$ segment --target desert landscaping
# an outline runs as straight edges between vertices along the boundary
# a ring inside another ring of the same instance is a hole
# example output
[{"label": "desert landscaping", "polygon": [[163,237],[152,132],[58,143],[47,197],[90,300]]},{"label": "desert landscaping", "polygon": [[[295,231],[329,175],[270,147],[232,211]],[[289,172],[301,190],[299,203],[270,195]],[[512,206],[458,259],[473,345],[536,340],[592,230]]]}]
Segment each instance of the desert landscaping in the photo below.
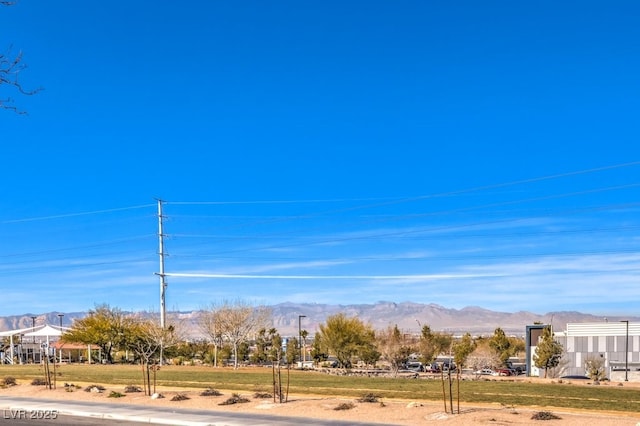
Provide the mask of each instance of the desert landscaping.
[{"label": "desert landscaping", "polygon": [[[640,423],[640,415],[615,412],[587,412],[563,408],[502,406],[498,404],[475,404],[461,403],[460,414],[445,414],[442,401],[418,401],[391,399],[379,399],[372,402],[361,402],[356,398],[348,398],[307,395],[290,395],[288,403],[274,403],[272,398],[257,398],[254,392],[242,392],[219,389],[219,396],[202,396],[203,389],[158,387],[157,392],[163,397],[152,398],[140,392],[125,392],[125,387],[120,385],[107,385],[88,391],[93,385],[89,383],[58,383],[56,389],[49,389],[45,386],[35,386],[18,380],[16,384],[0,389],[0,406],[4,396],[52,399],[64,401],[74,400],[142,405],[148,407],[166,407],[208,409],[215,411],[223,411],[269,414],[276,416],[294,416],[387,424],[400,425],[413,425],[437,423],[455,425],[487,424],[494,425],[540,424],[542,420],[531,419],[535,414],[543,412],[559,417],[541,424],[584,425],[636,425]],[[224,405],[219,405],[230,399],[235,393],[249,402]]]}]

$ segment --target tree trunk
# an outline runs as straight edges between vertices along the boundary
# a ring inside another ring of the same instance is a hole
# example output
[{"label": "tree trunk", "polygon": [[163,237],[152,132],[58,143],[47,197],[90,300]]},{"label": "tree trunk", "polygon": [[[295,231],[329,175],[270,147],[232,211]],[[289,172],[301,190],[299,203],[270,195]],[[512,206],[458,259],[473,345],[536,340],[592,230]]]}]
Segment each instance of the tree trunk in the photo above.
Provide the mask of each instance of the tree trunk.
[{"label": "tree trunk", "polygon": [[273,401],[275,404],[276,400],[276,380],[275,369],[275,365],[276,364],[272,363],[272,378],[273,396]]},{"label": "tree trunk", "polygon": [[457,371],[457,413],[460,414],[460,374],[461,366]]},{"label": "tree trunk", "polygon": [[278,389],[279,399],[279,403],[282,403],[283,401],[282,387],[281,370],[280,364],[278,362],[277,375]]},{"label": "tree trunk", "polygon": [[141,368],[143,380],[143,386],[145,395],[150,395],[147,385],[146,380],[145,369],[145,365],[144,361],[141,360],[140,362],[141,364]]},{"label": "tree trunk", "polygon": [[446,394],[445,390],[444,373],[443,369],[441,367],[441,378],[442,388],[444,407],[444,412],[447,413]]},{"label": "tree trunk", "polygon": [[149,393],[147,394],[152,395],[151,390],[150,371],[150,367],[148,361],[144,364],[146,364],[146,378],[148,386],[149,392]]},{"label": "tree trunk", "polygon": [[449,390],[449,394],[450,404],[451,414],[454,414],[453,404],[452,385],[451,369],[449,368],[448,372]]},{"label": "tree trunk", "polygon": [[290,382],[290,364],[287,364],[287,380],[286,391],[285,402],[288,402],[288,398]]},{"label": "tree trunk", "polygon": [[238,368],[238,343],[234,341],[233,346],[234,365],[234,370]]}]

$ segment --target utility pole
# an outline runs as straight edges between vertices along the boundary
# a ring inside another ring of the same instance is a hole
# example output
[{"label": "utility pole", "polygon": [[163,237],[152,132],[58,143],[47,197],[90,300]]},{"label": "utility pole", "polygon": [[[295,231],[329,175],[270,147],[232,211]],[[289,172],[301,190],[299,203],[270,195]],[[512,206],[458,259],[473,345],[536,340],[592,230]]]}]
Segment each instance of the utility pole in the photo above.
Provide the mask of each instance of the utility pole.
[{"label": "utility pole", "polygon": [[158,221],[159,253],[159,273],[156,274],[160,276],[160,325],[163,330],[165,329],[166,319],[165,294],[167,285],[165,279],[165,275],[164,262],[165,258],[164,247],[163,220],[163,216],[162,207],[163,201],[157,198],[158,208]]}]

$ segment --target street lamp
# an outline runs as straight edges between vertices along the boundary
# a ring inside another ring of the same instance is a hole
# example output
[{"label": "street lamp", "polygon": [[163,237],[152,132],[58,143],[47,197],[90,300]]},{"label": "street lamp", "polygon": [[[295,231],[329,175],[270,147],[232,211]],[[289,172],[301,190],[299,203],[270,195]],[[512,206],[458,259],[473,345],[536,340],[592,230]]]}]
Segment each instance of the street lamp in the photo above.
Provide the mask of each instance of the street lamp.
[{"label": "street lamp", "polygon": [[[62,319],[64,315],[64,314],[59,313],[57,316],[59,317],[60,331],[62,334]],[[60,363],[62,363],[62,346],[60,345],[59,351],[59,355]],[[58,343],[60,343],[60,338],[59,341]],[[55,360],[55,357],[54,358]]]},{"label": "street lamp", "polygon": [[301,368],[305,367],[304,366],[304,362],[306,361],[302,346],[302,334],[301,323],[301,319],[307,317],[304,315],[300,315],[298,316],[299,334],[299,339],[298,344],[299,342],[299,348],[301,352],[301,361],[302,359]]},{"label": "street lamp", "polygon": [[[32,349],[32,360],[35,365],[35,336],[36,335],[32,336],[32,342],[34,345],[34,347]],[[32,322],[32,332],[35,331],[35,319],[38,317],[34,316],[31,316]]]},{"label": "street lamp", "polygon": [[[32,332],[35,331],[35,321],[37,317],[38,316],[31,316],[32,322]],[[35,343],[35,336],[33,336],[33,343]]]},{"label": "street lamp", "polygon": [[625,381],[628,381],[628,350],[629,330],[629,320],[622,320],[621,322],[625,323],[626,325],[626,331],[625,350]]}]

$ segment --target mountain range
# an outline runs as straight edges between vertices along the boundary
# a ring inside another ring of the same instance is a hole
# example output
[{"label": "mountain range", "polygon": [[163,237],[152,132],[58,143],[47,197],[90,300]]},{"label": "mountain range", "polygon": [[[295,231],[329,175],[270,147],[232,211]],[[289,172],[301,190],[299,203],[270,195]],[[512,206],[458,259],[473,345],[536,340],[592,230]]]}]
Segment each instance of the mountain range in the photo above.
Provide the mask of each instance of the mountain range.
[{"label": "mountain range", "polygon": [[[422,326],[427,325],[434,331],[450,332],[457,335],[469,332],[473,335],[490,335],[499,326],[509,335],[524,336],[525,326],[536,323],[551,324],[556,331],[563,331],[568,323],[630,320],[640,321],[639,317],[626,317],[611,316],[607,317],[572,311],[551,312],[543,314],[521,311],[512,313],[494,311],[474,306],[457,309],[448,308],[435,304],[424,304],[409,302],[398,303],[382,301],[374,304],[362,304],[340,305],[286,302],[270,306],[272,313],[272,325],[284,336],[297,336],[300,328],[308,331],[310,335],[314,335],[320,324],[324,323],[327,317],[339,313],[357,317],[377,330],[396,325],[405,333],[419,333]],[[74,312],[68,313],[50,312],[39,314],[29,314],[0,317],[0,331],[32,327],[34,323],[38,325],[44,324],[59,325],[61,318],[63,326],[68,327],[76,319],[86,316],[87,312]],[[201,336],[197,326],[198,311],[168,313],[192,325],[192,336],[197,337]]]}]

